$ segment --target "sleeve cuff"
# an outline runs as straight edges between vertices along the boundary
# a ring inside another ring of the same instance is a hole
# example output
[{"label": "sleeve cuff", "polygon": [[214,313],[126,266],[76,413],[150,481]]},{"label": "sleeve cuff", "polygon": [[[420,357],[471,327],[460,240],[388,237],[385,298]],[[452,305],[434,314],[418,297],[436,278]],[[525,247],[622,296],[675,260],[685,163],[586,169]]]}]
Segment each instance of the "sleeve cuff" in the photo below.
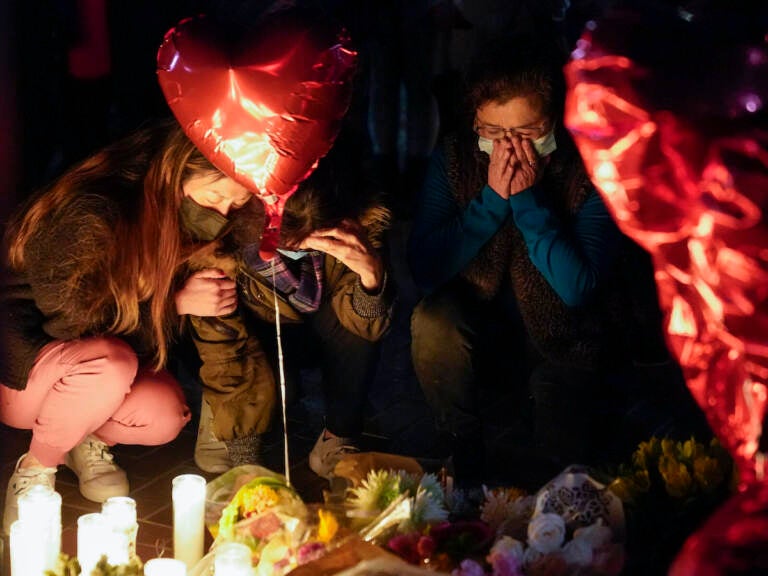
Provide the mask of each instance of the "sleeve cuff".
[{"label": "sleeve cuff", "polygon": [[358,277],[354,285],[351,302],[353,310],[360,316],[364,318],[377,318],[387,314],[391,306],[391,302],[388,275],[386,271],[381,286],[377,293],[371,294],[364,289]]}]

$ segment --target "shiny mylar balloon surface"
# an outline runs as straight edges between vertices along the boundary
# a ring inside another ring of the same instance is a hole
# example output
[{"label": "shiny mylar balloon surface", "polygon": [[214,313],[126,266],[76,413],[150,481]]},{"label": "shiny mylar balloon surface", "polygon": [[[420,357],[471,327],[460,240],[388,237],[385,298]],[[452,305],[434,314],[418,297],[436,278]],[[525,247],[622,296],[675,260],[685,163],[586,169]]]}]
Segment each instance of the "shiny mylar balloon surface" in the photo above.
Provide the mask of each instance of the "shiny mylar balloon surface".
[{"label": "shiny mylar balloon surface", "polygon": [[276,247],[284,202],[332,146],[350,102],[357,53],[349,48],[344,31],[317,26],[292,13],[276,13],[262,19],[244,33],[226,28],[205,15],[183,20],[166,34],[157,55],[158,79],[167,103],[191,140],[216,167],[248,188],[263,201],[269,220],[262,239],[262,252],[268,256]]},{"label": "shiny mylar balloon surface", "polygon": [[590,174],[623,231],[643,245],[653,256],[658,289],[664,312],[668,346],[682,366],[687,385],[720,440],[734,458],[739,474],[740,492],[687,542],[671,574],[726,574],[740,552],[760,549],[765,563],[768,535],[764,424],[768,381],[768,115],[768,26],[761,30],[765,20],[747,16],[734,26],[735,9],[718,17],[702,2],[691,13],[679,7],[649,13],[620,9],[588,23],[565,69],[567,80],[566,125],[574,136]]}]

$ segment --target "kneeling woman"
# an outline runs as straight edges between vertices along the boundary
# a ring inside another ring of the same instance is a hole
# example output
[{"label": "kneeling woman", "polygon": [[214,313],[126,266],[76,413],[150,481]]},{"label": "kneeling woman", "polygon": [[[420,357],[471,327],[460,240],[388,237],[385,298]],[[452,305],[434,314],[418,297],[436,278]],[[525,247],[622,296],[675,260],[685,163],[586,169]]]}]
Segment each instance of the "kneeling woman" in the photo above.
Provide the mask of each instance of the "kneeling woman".
[{"label": "kneeling woman", "polygon": [[179,266],[192,247],[179,226],[179,210],[183,196],[183,183],[191,177],[214,170],[175,123],[164,123],[138,132],[106,148],[69,170],[49,187],[33,197],[8,224],[3,252],[8,271],[2,290],[0,327],[3,337],[0,364],[0,421],[12,427],[33,430],[29,451],[20,457],[9,482],[5,504],[4,529],[17,517],[17,498],[35,484],[54,485],[56,466],[64,463],[78,475],[81,494],[98,503],[112,496],[129,494],[126,473],[114,463],[109,447],[118,444],[160,445],[174,439],[191,417],[181,387],[164,368],[172,335],[180,320],[174,304]]}]

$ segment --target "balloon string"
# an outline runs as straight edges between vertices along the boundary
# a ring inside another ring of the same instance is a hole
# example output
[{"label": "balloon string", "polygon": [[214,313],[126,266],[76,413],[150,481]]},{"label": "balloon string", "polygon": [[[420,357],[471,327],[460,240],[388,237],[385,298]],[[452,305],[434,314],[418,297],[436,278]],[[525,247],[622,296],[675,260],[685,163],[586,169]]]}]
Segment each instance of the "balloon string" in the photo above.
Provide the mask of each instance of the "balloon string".
[{"label": "balloon string", "polygon": [[290,486],[289,450],[287,428],[286,393],[286,385],[284,371],[284,365],[281,334],[280,316],[278,298],[276,288],[275,265],[273,257],[271,268],[275,311],[275,318],[278,359],[279,378],[281,397],[283,430],[284,450],[284,464],[286,483]]}]

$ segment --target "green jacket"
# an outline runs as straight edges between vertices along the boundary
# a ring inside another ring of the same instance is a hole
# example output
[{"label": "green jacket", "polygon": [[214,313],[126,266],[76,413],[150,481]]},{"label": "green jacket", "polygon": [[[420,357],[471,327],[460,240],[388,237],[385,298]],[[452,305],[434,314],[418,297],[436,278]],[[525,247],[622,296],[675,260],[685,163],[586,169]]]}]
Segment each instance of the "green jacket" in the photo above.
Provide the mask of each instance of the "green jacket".
[{"label": "green jacket", "polygon": [[[238,310],[233,314],[217,317],[189,317],[193,339],[202,363],[199,373],[203,386],[203,398],[210,404],[214,417],[214,432],[219,439],[225,440],[264,432],[268,428],[276,396],[276,388],[272,367],[260,341],[247,330],[246,316],[251,315],[270,324],[275,322],[275,297],[271,286],[247,269],[241,257],[245,241],[237,231],[247,227],[251,236],[258,236],[264,221],[253,221],[264,216],[256,211],[247,209],[236,211],[232,223],[210,211],[186,201],[183,211],[187,214],[182,218],[201,240],[217,240],[190,259],[190,273],[205,268],[220,268],[236,281],[238,288]],[[361,286],[358,275],[335,258],[326,255],[324,265],[323,301],[329,301],[341,324],[353,333],[372,342],[382,338],[390,327],[394,294],[387,279],[378,294],[368,294]],[[375,246],[379,245],[386,222],[382,209],[372,209],[363,221]],[[277,294],[281,323],[301,323],[304,316],[295,310],[282,295]]]}]

